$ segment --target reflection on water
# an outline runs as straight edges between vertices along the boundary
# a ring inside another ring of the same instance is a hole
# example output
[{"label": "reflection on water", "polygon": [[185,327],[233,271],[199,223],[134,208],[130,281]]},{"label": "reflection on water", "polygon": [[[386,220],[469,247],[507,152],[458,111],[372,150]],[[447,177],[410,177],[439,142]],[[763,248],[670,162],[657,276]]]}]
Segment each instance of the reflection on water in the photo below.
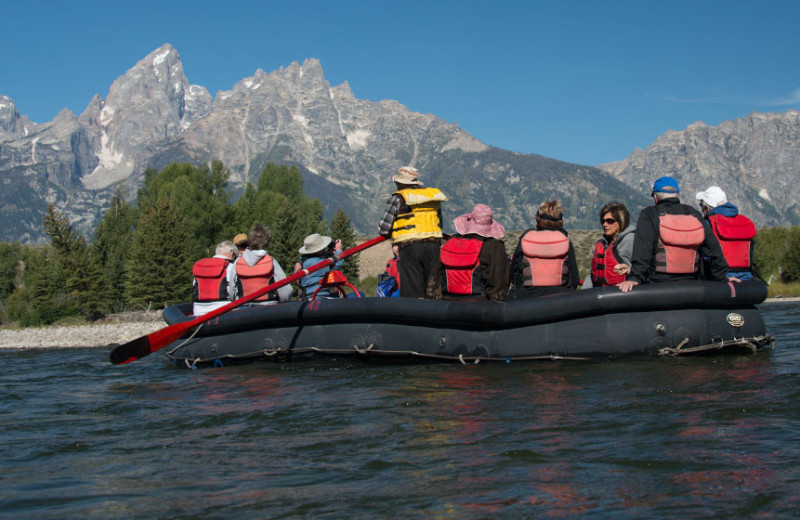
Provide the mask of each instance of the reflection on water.
[{"label": "reflection on water", "polygon": [[191,517],[478,518],[503,517],[546,517],[681,518],[705,516],[795,518],[800,506],[797,433],[800,391],[800,306],[777,304],[763,307],[770,332],[778,339],[775,351],[752,356],[650,359],[596,363],[473,365],[370,366],[348,362],[314,362],[290,365],[263,364],[192,372],[173,368],[157,355],[124,367],[110,367],[105,361],[106,352],[87,350],[2,352],[0,468],[4,483],[0,496],[0,516],[26,518]]}]

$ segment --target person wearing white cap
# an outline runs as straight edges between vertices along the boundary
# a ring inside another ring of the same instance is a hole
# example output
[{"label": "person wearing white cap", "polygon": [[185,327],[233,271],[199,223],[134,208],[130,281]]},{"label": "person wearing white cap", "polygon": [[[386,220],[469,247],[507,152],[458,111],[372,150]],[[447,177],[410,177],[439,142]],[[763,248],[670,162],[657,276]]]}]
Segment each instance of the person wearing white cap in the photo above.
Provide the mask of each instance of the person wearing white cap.
[{"label": "person wearing white cap", "polygon": [[709,188],[696,194],[696,198],[705,217],[719,241],[724,255],[729,267],[729,276],[733,276],[741,280],[753,280],[754,267],[753,263],[754,239],[756,232],[755,224],[747,217],[739,213],[738,207],[728,201],[725,193],[719,186],[710,186]]},{"label": "person wearing white cap", "polygon": [[[300,258],[300,262],[295,264],[295,273],[303,269],[309,268],[323,261],[334,253],[338,255],[342,252],[342,242],[338,238],[334,243],[331,237],[313,233],[305,238],[303,247],[299,248]],[[329,266],[314,272],[301,278],[300,283],[300,298],[305,299],[311,299],[320,281],[332,270],[338,270],[342,267],[344,260],[340,259],[334,264],[333,269]],[[317,294],[317,298],[330,297],[331,293],[326,289],[321,289]],[[329,254],[325,254],[332,246],[334,250]]]},{"label": "person wearing white cap", "polygon": [[388,202],[387,208],[379,224],[379,235],[390,237],[400,247],[398,266],[401,281],[400,296],[412,298],[432,297],[431,290],[437,283],[441,267],[439,253],[442,236],[442,220],[440,204],[448,199],[438,188],[424,188],[419,179],[419,173],[415,167],[404,166],[392,177],[397,189]]}]

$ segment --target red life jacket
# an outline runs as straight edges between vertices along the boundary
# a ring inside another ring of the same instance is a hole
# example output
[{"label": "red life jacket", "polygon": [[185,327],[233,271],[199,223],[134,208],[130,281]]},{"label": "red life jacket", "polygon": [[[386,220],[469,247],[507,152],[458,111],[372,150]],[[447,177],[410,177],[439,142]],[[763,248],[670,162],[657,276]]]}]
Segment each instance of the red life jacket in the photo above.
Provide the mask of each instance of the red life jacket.
[{"label": "red life jacket", "polygon": [[659,213],[659,239],[655,259],[655,271],[660,273],[675,274],[686,274],[699,272],[699,255],[698,250],[705,238],[705,231],[702,222],[694,216],[689,214],[680,215]]},{"label": "red life jacket", "polygon": [[734,217],[728,217],[716,214],[712,214],[707,218],[721,245],[724,256],[730,268],[743,268],[747,269],[751,268],[750,257],[751,241],[756,235],[756,228],[754,223],[748,218],[742,215],[738,215]]},{"label": "red life jacket", "polygon": [[194,293],[194,301],[199,302],[207,302],[224,300],[228,300],[228,285],[226,273],[230,260],[221,258],[205,258],[195,262],[192,269],[192,273],[195,278],[196,282]]},{"label": "red life jacket", "polygon": [[570,243],[568,237],[559,231],[551,230],[534,230],[526,233],[521,240],[521,248],[526,261],[523,271],[524,285],[529,287],[556,286],[564,285],[568,282],[569,269],[567,261]]},{"label": "red life jacket", "polygon": [[479,295],[483,293],[484,289],[481,277],[479,256],[484,242],[476,238],[453,237],[442,246],[440,253],[441,262],[445,273],[443,290],[447,293],[458,295]]},{"label": "red life jacket", "polygon": [[[274,272],[273,259],[270,255],[266,255],[253,266],[248,265],[247,262],[242,259],[236,262],[235,266],[238,283],[241,289],[239,297],[247,296],[274,283]],[[277,292],[273,291],[255,299],[256,301],[277,300]]]},{"label": "red life jacket", "polygon": [[591,271],[592,283],[594,287],[611,286],[616,286],[627,278],[624,275],[617,274],[614,270],[615,265],[623,262],[619,257],[613,243],[607,245],[602,239],[597,241],[591,264]]},{"label": "red life jacket", "polygon": [[398,280],[398,286],[399,284],[399,274],[397,264],[399,258],[394,258],[386,264],[386,269],[384,273]]}]

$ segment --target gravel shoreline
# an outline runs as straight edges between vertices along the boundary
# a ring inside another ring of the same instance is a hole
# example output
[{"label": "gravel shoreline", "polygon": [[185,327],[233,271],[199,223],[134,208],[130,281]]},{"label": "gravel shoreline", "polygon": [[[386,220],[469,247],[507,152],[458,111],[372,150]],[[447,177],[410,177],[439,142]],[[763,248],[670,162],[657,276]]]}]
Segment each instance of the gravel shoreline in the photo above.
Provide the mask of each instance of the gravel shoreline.
[{"label": "gravel shoreline", "polygon": [[139,315],[123,317],[113,317],[102,322],[83,325],[38,327],[22,329],[0,329],[0,349],[75,348],[105,347],[111,344],[121,344],[152,332],[166,326],[159,313],[151,313],[147,315]]},{"label": "gravel shoreline", "polygon": [[[159,313],[150,313],[146,315],[135,315],[111,318],[99,323],[83,325],[41,327],[10,330],[0,329],[0,349],[74,348],[88,348],[105,347],[111,344],[121,344],[141,336],[146,335],[166,326]],[[765,303],[788,302],[799,302],[800,298],[768,298]]]}]

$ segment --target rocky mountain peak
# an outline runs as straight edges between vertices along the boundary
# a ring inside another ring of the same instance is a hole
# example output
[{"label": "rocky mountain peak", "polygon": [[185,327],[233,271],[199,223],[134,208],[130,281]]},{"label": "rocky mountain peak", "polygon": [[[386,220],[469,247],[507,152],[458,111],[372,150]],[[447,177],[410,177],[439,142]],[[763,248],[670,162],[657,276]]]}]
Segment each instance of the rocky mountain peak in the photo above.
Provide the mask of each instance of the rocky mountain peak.
[{"label": "rocky mountain peak", "polygon": [[34,129],[35,125],[25,116],[20,115],[13,101],[8,97],[4,95],[0,95],[0,141],[13,139],[25,136]]}]

